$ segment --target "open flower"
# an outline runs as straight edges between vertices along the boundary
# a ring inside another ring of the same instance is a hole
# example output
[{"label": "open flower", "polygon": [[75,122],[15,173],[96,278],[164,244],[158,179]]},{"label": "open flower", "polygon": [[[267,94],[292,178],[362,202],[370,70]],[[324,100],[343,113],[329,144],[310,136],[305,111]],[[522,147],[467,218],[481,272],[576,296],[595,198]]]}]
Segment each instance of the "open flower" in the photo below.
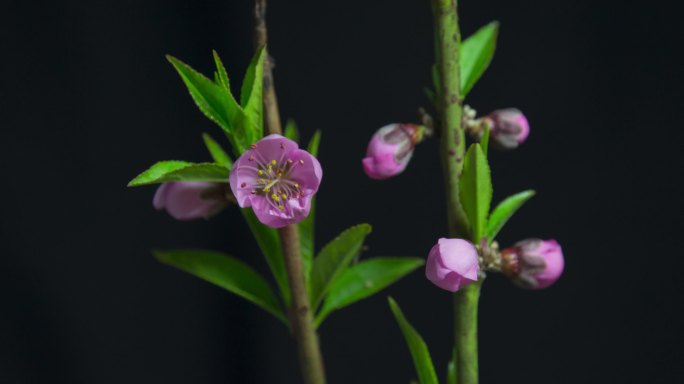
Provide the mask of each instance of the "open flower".
[{"label": "open flower", "polygon": [[428,256],[426,267],[426,277],[437,286],[448,291],[455,292],[467,284],[478,280],[479,266],[477,249],[469,242],[462,239],[454,239],[440,238],[437,243],[431,250]]},{"label": "open flower", "polygon": [[367,155],[362,161],[363,167],[366,174],[371,178],[380,180],[389,178],[403,172],[412,156],[415,145],[422,140],[424,127],[411,124],[390,124],[379,129],[372,137],[367,149]]},{"label": "open flower", "polygon": [[227,206],[229,202],[226,196],[227,189],[224,184],[208,182],[171,182],[160,185],[155,194],[153,201],[153,206],[159,210],[165,209],[172,217],[178,220],[190,220],[202,218],[208,218],[219,212]]},{"label": "open flower", "polygon": [[516,243],[513,247],[507,248],[501,251],[503,266],[503,272],[515,283],[523,288],[536,289],[543,289],[553,284],[561,275],[564,269],[564,259],[561,247],[555,240],[526,239]]},{"label": "open flower", "polygon": [[310,213],[311,199],[318,189],[322,178],[322,170],[319,162],[312,154],[298,148],[297,143],[278,134],[272,134],[259,141],[237,159],[230,173],[230,186],[240,207],[251,207],[259,220],[269,227],[278,228],[302,221]]}]

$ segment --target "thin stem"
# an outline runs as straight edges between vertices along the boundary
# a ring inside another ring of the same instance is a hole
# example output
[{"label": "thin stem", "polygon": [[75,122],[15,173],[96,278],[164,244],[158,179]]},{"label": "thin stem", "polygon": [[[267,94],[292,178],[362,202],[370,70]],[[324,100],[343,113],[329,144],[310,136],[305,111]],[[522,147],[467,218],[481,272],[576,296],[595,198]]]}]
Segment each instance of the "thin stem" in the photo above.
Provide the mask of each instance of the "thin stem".
[{"label": "thin stem", "polygon": [[463,109],[460,87],[460,67],[459,63],[460,31],[458,26],[457,7],[457,0],[433,0],[433,12],[435,21],[436,57],[436,64],[439,76],[439,86],[436,103],[440,118],[441,146],[441,155],[444,174],[448,214],[449,233],[453,237],[457,236],[468,238],[467,220],[459,199],[459,179],[462,171],[465,149],[465,134],[462,124]]},{"label": "thin stem", "polygon": [[[439,77],[439,86],[437,90],[436,106],[440,116],[441,146],[441,156],[444,175],[450,237],[471,238],[467,219],[459,199],[459,185],[465,152],[465,133],[463,125],[463,110],[460,80],[460,46],[461,38],[458,23],[457,0],[432,0],[435,23],[435,48],[436,64]],[[478,302],[482,280],[465,287],[454,295],[454,334],[455,350],[454,363],[456,367],[458,384],[478,384],[477,314]]]},{"label": "thin stem", "polygon": [[[263,92],[264,114],[264,123],[267,133],[272,134],[281,134],[282,132],[278,103],[275,91],[272,72],[273,66],[273,60],[266,50],[265,55],[263,69]],[[259,49],[267,45],[268,39],[266,21],[266,0],[255,0],[254,19],[255,23],[253,36],[255,49]]]},{"label": "thin stem", "polygon": [[325,384],[325,376],[322,357],[318,340],[313,323],[313,316],[309,306],[309,300],[303,274],[298,230],[296,225],[289,225],[279,230],[284,256],[286,269],[292,296],[292,304],[289,315],[292,330],[298,346],[300,366],[305,384]]},{"label": "thin stem", "polygon": [[[293,224],[280,229],[279,233],[282,247],[285,266],[292,299],[289,316],[292,332],[297,344],[300,366],[305,384],[326,384],[322,355],[318,339],[313,322],[313,315],[309,305],[309,299],[304,276],[298,230],[297,226]],[[281,134],[282,130],[277,99],[273,83],[272,66],[272,59],[267,53],[264,61],[263,78],[264,127],[268,134]],[[255,51],[265,46],[267,42],[266,13],[266,0],[255,0],[254,18],[255,16],[254,39]]]},{"label": "thin stem", "polygon": [[478,350],[477,327],[478,305],[482,282],[481,280],[465,287],[461,290],[454,294],[454,326],[455,348],[455,362],[457,374],[457,384],[478,384]]}]

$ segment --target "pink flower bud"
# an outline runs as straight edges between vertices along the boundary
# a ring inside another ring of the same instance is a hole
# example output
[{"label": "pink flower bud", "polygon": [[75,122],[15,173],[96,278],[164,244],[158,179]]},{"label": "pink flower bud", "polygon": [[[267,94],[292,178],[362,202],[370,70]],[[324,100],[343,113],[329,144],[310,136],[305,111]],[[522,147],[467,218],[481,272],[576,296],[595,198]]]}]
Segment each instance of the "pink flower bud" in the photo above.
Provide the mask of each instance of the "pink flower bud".
[{"label": "pink flower bud", "polygon": [[280,135],[272,134],[252,145],[251,149],[242,154],[236,161],[230,173],[230,186],[240,207],[251,207],[261,223],[273,228],[279,228],[302,221],[308,216],[311,206],[311,199],[318,189],[322,178],[322,169],[317,159],[305,150],[299,149],[297,143]]},{"label": "pink flower bud", "polygon": [[479,266],[477,249],[469,242],[462,239],[453,239],[441,238],[429,253],[426,265],[426,277],[437,286],[448,291],[455,292],[465,285],[478,280]]},{"label": "pink flower bud", "polygon": [[178,220],[190,220],[202,218],[209,218],[222,210],[228,205],[228,201],[226,197],[227,188],[225,184],[206,182],[169,182],[160,185],[155,194],[153,201],[153,206],[158,210],[164,209],[174,218]]},{"label": "pink flower bud", "polygon": [[490,123],[490,136],[491,142],[497,149],[508,150],[516,148],[525,141],[529,134],[530,130],[529,124],[526,118],[520,110],[511,108],[494,111],[484,118]]},{"label": "pink flower bud", "polygon": [[373,136],[367,148],[367,155],[362,161],[364,170],[370,178],[380,180],[389,178],[403,172],[412,156],[415,145],[422,139],[424,127],[417,126],[412,124],[390,124],[379,129]]},{"label": "pink flower bud", "polygon": [[512,247],[501,251],[503,266],[503,272],[515,283],[523,288],[534,289],[543,289],[553,284],[562,274],[564,267],[564,260],[562,251],[560,245],[554,240],[527,239],[517,243]]}]

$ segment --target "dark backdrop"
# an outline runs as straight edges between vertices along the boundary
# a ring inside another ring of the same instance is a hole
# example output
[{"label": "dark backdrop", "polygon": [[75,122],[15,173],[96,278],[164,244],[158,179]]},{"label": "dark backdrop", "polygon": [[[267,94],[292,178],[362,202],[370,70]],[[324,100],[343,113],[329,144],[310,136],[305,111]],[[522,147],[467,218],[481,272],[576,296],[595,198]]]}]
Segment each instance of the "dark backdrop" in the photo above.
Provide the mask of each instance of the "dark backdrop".
[{"label": "dark backdrop", "polygon": [[[153,261],[148,250],[154,247],[203,247],[228,251],[267,271],[235,208],[210,221],[178,222],[150,207],[154,188],[125,189],[128,180],[159,159],[208,160],[199,133],[219,131],[198,112],[163,54],[172,53],[206,73],[211,69],[211,48],[219,50],[236,84],[251,56],[251,1],[177,1],[58,2],[6,1],[0,14],[0,70],[2,195],[0,277],[0,382],[10,383],[297,383],[295,348],[282,325],[249,304],[213,286]],[[531,186],[539,192],[499,237],[504,246],[524,237],[557,238],[563,246],[567,264],[564,277],[550,289],[534,292],[519,290],[497,275],[488,279],[481,303],[480,342],[482,383],[675,382],[682,375],[681,254],[678,247],[682,192],[673,181],[681,176],[681,88],[675,76],[684,67],[673,51],[681,45],[681,30],[664,1],[464,1],[461,10],[464,35],[495,18],[503,23],[496,59],[468,100],[480,112],[513,105],[526,111],[533,133],[520,151],[492,154],[496,200]],[[269,17],[272,55],[276,58],[276,83],[283,116],[296,118],[306,139],[317,129],[324,130],[320,159],[326,173],[319,196],[318,245],[350,225],[367,221],[374,226],[367,255],[424,256],[446,228],[440,167],[434,142],[421,144],[404,175],[381,183],[366,179],[359,164],[372,131],[387,123],[416,121],[416,107],[428,105],[421,88],[429,83],[433,51],[429,1],[306,1],[271,2]],[[320,331],[330,383],[406,383],[415,374],[407,349],[384,299],[393,294],[428,343],[441,375],[450,352],[451,296],[428,283],[421,270],[375,297],[333,315]]]}]

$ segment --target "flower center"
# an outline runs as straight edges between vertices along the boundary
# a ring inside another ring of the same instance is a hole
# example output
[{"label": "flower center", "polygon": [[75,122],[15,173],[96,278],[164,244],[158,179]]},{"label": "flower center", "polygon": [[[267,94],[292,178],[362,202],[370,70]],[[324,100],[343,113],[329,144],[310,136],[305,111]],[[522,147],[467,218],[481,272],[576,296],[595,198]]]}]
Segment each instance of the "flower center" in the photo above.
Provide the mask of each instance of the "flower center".
[{"label": "flower center", "polygon": [[253,150],[248,159],[250,162],[254,162],[255,166],[242,166],[256,173],[253,183],[242,183],[241,187],[246,188],[250,188],[253,195],[263,196],[272,207],[281,211],[289,212],[292,209],[286,203],[289,199],[301,197],[301,186],[292,176],[292,171],[298,167],[304,164],[304,160],[293,161],[292,159],[285,159],[284,152],[279,160],[267,160],[257,151]]}]

